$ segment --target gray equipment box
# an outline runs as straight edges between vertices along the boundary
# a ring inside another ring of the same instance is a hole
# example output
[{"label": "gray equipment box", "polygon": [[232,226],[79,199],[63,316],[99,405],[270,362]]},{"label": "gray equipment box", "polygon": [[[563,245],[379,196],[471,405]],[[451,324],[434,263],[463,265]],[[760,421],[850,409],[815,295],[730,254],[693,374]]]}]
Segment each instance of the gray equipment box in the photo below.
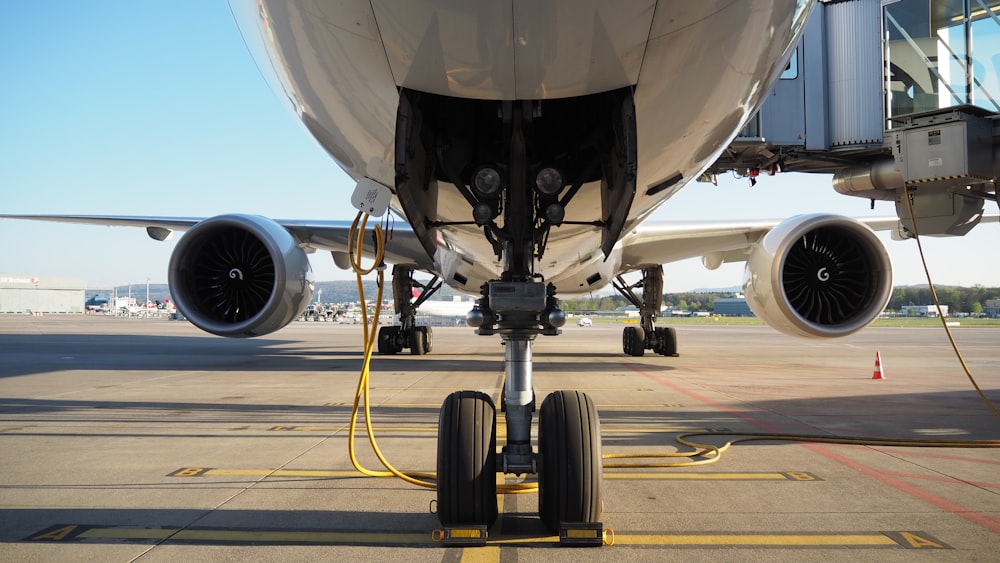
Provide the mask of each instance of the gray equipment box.
[{"label": "gray equipment box", "polygon": [[919,184],[923,187],[953,187],[956,179],[966,179],[969,184],[985,181],[992,177],[992,126],[989,120],[959,111],[922,118],[915,118],[906,126],[888,131],[887,143],[892,146],[897,165],[907,184]]},{"label": "gray equipment box", "polygon": [[546,299],[546,285],[538,282],[511,282],[495,281],[489,283],[489,305],[495,312],[539,312],[545,309]]}]

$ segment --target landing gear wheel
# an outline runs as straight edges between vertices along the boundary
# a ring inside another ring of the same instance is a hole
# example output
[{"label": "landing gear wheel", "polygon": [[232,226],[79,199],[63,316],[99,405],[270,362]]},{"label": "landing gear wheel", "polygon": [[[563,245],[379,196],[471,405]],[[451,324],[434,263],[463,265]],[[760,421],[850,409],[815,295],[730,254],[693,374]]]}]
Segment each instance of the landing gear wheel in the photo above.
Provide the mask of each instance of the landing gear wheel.
[{"label": "landing gear wheel", "polygon": [[431,327],[427,326],[420,326],[416,329],[422,332],[422,338],[424,342],[424,346],[425,354],[431,353],[433,348],[433,332]]},{"label": "landing gear wheel", "polygon": [[437,515],[443,526],[470,524],[491,526],[497,518],[496,476],[496,413],[494,404],[488,395],[473,391],[459,391],[448,396],[442,406],[440,414],[437,459]]},{"label": "landing gear wheel", "polygon": [[395,354],[401,351],[397,344],[396,337],[399,332],[399,327],[395,326],[384,326],[379,329],[377,341],[377,349],[380,355],[390,355]]},{"label": "landing gear wheel", "polygon": [[432,333],[430,327],[424,326],[415,326],[410,333],[410,350],[412,355],[424,355],[430,352],[432,347]]},{"label": "landing gear wheel", "polygon": [[677,342],[676,329],[672,327],[659,327],[655,329],[656,344],[654,351],[665,356],[678,356],[677,349]]},{"label": "landing gear wheel", "polygon": [[602,460],[599,418],[593,402],[586,394],[575,391],[556,391],[547,396],[540,407],[538,437],[539,463],[539,512],[541,519],[550,531],[557,532],[561,522],[598,522],[601,514],[601,498]]},{"label": "landing gear wheel", "polygon": [[624,327],[623,334],[623,352],[627,355],[639,357],[644,356],[645,340],[645,333],[642,327],[636,326]]}]

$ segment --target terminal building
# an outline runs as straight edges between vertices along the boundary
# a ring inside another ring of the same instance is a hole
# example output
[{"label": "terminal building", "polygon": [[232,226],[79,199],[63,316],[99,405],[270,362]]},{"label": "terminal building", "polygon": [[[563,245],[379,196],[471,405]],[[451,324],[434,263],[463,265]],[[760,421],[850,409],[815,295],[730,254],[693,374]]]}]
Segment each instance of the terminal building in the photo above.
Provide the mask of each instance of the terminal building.
[{"label": "terminal building", "polygon": [[983,313],[988,317],[993,318],[1000,318],[1000,299],[987,299],[984,305]]},{"label": "terminal building", "polygon": [[25,275],[10,275],[0,274],[0,314],[33,314],[44,313],[67,314],[83,314],[85,306],[86,280],[81,278],[47,277],[36,277]]},{"label": "terminal building", "polygon": [[738,297],[720,298],[714,299],[713,314],[724,316],[755,316],[746,301],[745,297],[739,296]]}]

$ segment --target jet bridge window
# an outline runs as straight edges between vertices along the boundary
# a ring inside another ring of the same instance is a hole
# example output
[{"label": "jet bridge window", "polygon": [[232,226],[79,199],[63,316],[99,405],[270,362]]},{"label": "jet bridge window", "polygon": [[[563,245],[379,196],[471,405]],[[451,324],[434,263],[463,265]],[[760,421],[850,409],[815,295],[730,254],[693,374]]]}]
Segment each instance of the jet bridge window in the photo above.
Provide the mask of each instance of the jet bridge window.
[{"label": "jet bridge window", "polygon": [[790,80],[798,78],[799,73],[798,68],[798,48],[792,54],[791,58],[779,78],[782,80]]},{"label": "jet bridge window", "polygon": [[886,117],[890,117],[966,104],[973,104],[992,111],[1000,111],[1000,0],[904,0],[889,2],[883,0],[883,35],[885,43]]}]

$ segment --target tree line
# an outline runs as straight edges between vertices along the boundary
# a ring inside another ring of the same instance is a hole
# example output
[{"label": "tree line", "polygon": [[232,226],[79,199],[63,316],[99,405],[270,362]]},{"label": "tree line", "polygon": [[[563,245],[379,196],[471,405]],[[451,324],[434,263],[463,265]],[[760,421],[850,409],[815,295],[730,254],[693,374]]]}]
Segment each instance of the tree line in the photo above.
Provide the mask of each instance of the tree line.
[{"label": "tree line", "polygon": [[[938,287],[936,290],[940,303],[947,306],[951,314],[962,312],[974,314],[982,313],[987,300],[1000,299],[1000,288],[989,288],[977,285],[970,287]],[[682,311],[713,311],[715,299],[722,297],[732,297],[731,293],[668,293],[663,295],[663,305]],[[589,311],[612,311],[631,304],[621,295],[596,295],[575,299],[562,300],[562,307],[566,312]],[[903,306],[914,305],[934,305],[929,287],[923,286],[895,287],[886,310],[899,311]]]},{"label": "tree line", "polygon": [[[670,293],[664,294],[662,304],[670,308],[685,311],[713,311],[715,299],[721,297],[731,297],[732,293],[689,293]],[[619,295],[596,295],[582,298],[563,300],[560,305],[566,312],[587,311],[611,311],[631,305],[625,298]]]},{"label": "tree line", "polygon": [[[989,288],[978,285],[970,287],[937,287],[936,292],[941,305],[947,306],[950,314],[961,312],[975,314],[982,313],[987,300],[1000,299],[1000,288]],[[934,305],[934,301],[929,286],[908,286],[906,287],[896,287],[893,291],[887,309],[893,311],[898,311],[904,306]]]}]

